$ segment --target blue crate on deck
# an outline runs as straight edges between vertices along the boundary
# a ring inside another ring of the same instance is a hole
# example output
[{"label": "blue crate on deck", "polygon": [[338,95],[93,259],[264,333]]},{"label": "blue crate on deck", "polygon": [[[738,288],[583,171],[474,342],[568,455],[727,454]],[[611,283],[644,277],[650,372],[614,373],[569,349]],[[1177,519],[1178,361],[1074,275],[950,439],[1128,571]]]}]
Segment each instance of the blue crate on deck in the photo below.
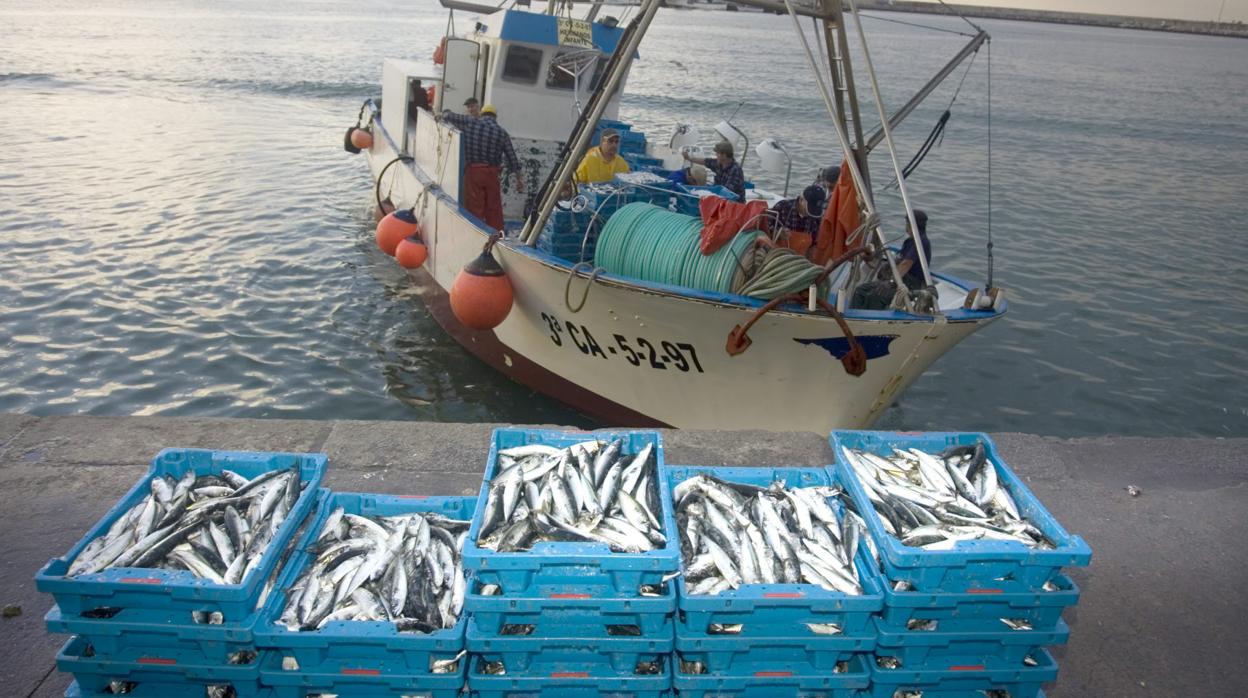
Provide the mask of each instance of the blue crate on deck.
[{"label": "blue crate on deck", "polygon": [[1056,680],[1059,668],[1052,656],[1046,650],[1038,650],[1030,656],[1038,663],[1033,667],[1020,664],[1017,668],[997,669],[985,669],[974,665],[961,667],[956,670],[911,669],[884,669],[877,666],[872,667],[870,694],[871,698],[894,698],[897,691],[921,692],[922,698],[965,698],[982,695],[989,690],[1008,691],[1010,698],[1036,698],[1043,695],[1041,689],[1044,683]]},{"label": "blue crate on deck", "polygon": [[[857,565],[864,594],[854,596],[808,584],[762,584],[746,585],[714,595],[693,595],[683,577],[676,578],[678,606],[682,619],[678,624],[677,634],[706,638],[725,637],[707,633],[711,624],[743,624],[742,632],[734,637],[742,641],[758,638],[824,638],[807,627],[808,623],[832,623],[840,626],[845,636],[860,637],[875,635],[871,619],[884,606],[881,581],[866,555],[866,545],[861,545]],[[766,487],[775,479],[784,479],[788,487],[808,487],[834,484],[824,468],[769,468],[765,467],[725,468],[686,466],[666,466],[660,472],[664,506],[675,510],[672,489],[690,477],[702,473],[724,480]],[[840,513],[841,503],[831,499],[828,504]]]},{"label": "blue crate on deck", "polygon": [[[39,591],[52,594],[64,617],[72,617],[101,608],[143,609],[145,620],[171,619],[175,622],[188,622],[192,611],[220,612],[226,623],[243,622],[252,614],[263,585],[278,564],[280,556],[312,507],[326,466],[326,456],[322,454],[217,451],[198,449],[164,449],[156,455],[147,474],[64,556],[52,559],[36,574],[36,586]],[[178,479],[190,469],[201,475],[217,474],[228,468],[250,479],[270,470],[298,467],[303,483],[303,491],[266,550],[260,563],[239,584],[223,585],[197,578],[190,571],[141,568],[121,568],[73,577],[65,576],[76,555],[149,493],[151,478],[168,475]]]},{"label": "blue crate on deck", "polygon": [[468,695],[472,698],[669,698],[674,695],[672,691],[672,672],[669,661],[664,661],[660,673],[652,675],[622,677],[612,672],[604,671],[600,665],[581,667],[572,666],[561,670],[517,674],[512,672],[502,675],[487,674],[482,671],[482,661],[474,657],[468,676]]},{"label": "blue crate on deck", "polygon": [[367,669],[334,671],[282,670],[282,656],[271,652],[262,661],[260,675],[260,685],[271,693],[272,698],[301,698],[318,697],[328,694],[352,698],[458,698],[461,694],[468,662],[467,657],[460,661],[453,672],[442,674],[379,674]]},{"label": "blue crate on deck", "polygon": [[487,662],[502,662],[508,673],[544,673],[568,671],[582,671],[594,666],[599,675],[626,677],[636,676],[639,665],[664,666],[674,647],[674,628],[670,618],[660,631],[650,635],[635,636],[609,636],[605,626],[570,626],[563,632],[551,632],[539,637],[484,633],[470,620],[466,635],[466,647],[471,654]]},{"label": "blue crate on deck", "polygon": [[781,668],[774,670],[759,669],[725,674],[692,674],[677,670],[672,683],[682,698],[775,698],[781,697],[820,698],[866,698],[862,690],[867,688],[871,679],[869,655],[856,655],[844,664],[844,671],[813,670],[793,671]]},{"label": "blue crate on deck", "polygon": [[260,689],[259,679],[261,656],[246,664],[205,663],[197,656],[186,656],[174,650],[140,654],[127,661],[94,656],[89,642],[83,638],[73,637],[62,647],[56,658],[57,670],[73,674],[81,692],[88,695],[107,691],[111,681],[133,682],[149,691],[148,695],[179,695],[168,693],[151,693],[158,687],[181,686],[187,691],[203,692],[207,685],[230,685],[241,698],[256,696]]},{"label": "blue crate on deck", "polygon": [[[864,519],[880,553],[883,570],[887,579],[908,581],[920,592],[962,592],[973,589],[1012,592],[1037,592],[1065,566],[1086,566],[1090,562],[1091,550],[1081,538],[1067,533],[1001,458],[994,444],[986,434],[978,433],[832,431],[830,439],[836,458],[838,474]],[[914,448],[935,454],[950,446],[972,445],[983,440],[987,456],[997,469],[1000,484],[1013,496],[1021,515],[1028,519],[1056,545],[1055,550],[1036,550],[1017,542],[976,540],[961,542],[951,550],[927,550],[905,546],[896,538],[886,532],[856,475],[844,460],[842,446],[889,456],[894,448]]]},{"label": "blue crate on deck", "polygon": [[1001,618],[1025,620],[1036,630],[1050,630],[1056,627],[1065,609],[1076,604],[1080,593],[1077,585],[1066,575],[1057,575],[1051,581],[1057,588],[1053,591],[1007,593],[997,590],[956,593],[895,592],[891,584],[884,584],[885,603],[877,626],[883,630],[904,631],[911,620],[935,620],[942,631],[973,631],[994,630],[1002,626]]},{"label": "blue crate on deck", "polygon": [[480,583],[501,585],[503,596],[532,596],[531,589],[554,586],[568,592],[581,592],[588,588],[601,598],[618,597],[638,597],[641,585],[660,585],[664,576],[679,568],[678,541],[669,500],[659,496],[662,512],[655,512],[660,519],[667,542],[663,548],[643,553],[615,553],[606,544],[593,542],[538,542],[529,551],[500,553],[476,545],[491,479],[498,470],[498,451],[517,446],[538,443],[562,448],[595,438],[606,441],[622,436],[625,440],[623,453],[636,454],[647,444],[654,444],[653,458],[661,469],[663,462],[661,435],[654,431],[621,431],[569,432],[523,429],[496,429],[493,435],[475,515],[463,551],[464,565]]},{"label": "blue crate on deck", "polygon": [[[76,635],[90,643],[97,657],[118,659],[154,651],[172,651],[183,657],[197,656],[202,663],[226,663],[230,656],[255,648],[253,633],[258,614],[252,614],[245,623],[232,626],[193,623],[187,614],[187,622],[179,623],[168,621],[144,621],[142,609],[125,609],[110,618],[66,617],[55,605],[45,616],[45,624],[49,632]],[[140,619],[131,621],[132,616]]]},{"label": "blue crate on deck", "polygon": [[487,595],[479,593],[480,582],[471,579],[464,610],[471,614],[477,630],[484,634],[501,635],[504,626],[533,625],[533,636],[543,637],[572,627],[588,630],[609,626],[633,626],[641,636],[649,636],[661,633],[670,625],[676,606],[676,592],[673,584],[661,585],[659,596],[604,598],[609,589],[594,590],[586,587],[576,592],[565,591],[569,585],[579,584],[575,579],[548,585],[539,585],[530,597]]},{"label": "blue crate on deck", "polygon": [[677,211],[687,215],[700,216],[700,204],[701,198],[696,192],[703,191],[710,192],[716,196],[732,201],[738,201],[738,197],[731,191],[719,185],[710,184],[706,185],[676,185],[676,190],[684,195],[676,197],[677,203]]},{"label": "blue crate on deck", "polygon": [[956,667],[981,666],[991,669],[1016,667],[1037,648],[1066,644],[1070,633],[1068,625],[1060,621],[1052,630],[1010,630],[1003,624],[997,623],[1003,630],[984,632],[954,632],[917,630],[894,632],[879,628],[875,654],[879,657],[895,657],[900,663],[900,668],[952,670]]},{"label": "blue crate on deck", "polygon": [[299,667],[298,673],[318,674],[351,673],[355,675],[417,675],[436,676],[429,673],[433,661],[452,658],[463,649],[467,612],[462,612],[455,627],[430,633],[399,632],[390,621],[335,621],[313,631],[291,631],[277,622],[287,604],[287,592],[314,558],[312,548],[326,521],[338,506],[348,513],[369,517],[398,515],[416,512],[434,512],[450,518],[469,520],[478,502],[472,497],[411,497],[353,493],[332,493],[322,502],[298,544],[295,554],[282,573],[264,608],[255,630],[255,644],[278,655],[294,657]]}]

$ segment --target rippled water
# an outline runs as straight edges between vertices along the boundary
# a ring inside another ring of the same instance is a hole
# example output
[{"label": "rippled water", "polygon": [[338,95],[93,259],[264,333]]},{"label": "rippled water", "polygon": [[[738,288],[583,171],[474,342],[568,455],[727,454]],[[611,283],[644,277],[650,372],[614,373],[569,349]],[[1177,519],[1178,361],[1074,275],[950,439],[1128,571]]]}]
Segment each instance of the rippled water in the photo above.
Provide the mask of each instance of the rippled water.
[{"label": "rippled water", "polygon": [[[96,3],[11,1],[0,7],[6,38],[0,49],[0,412],[381,418],[586,423],[569,409],[502,378],[462,352],[415,302],[408,281],[371,245],[371,183],[364,162],[341,151],[341,136],[365,97],[377,94],[382,56],[427,57],[445,27],[446,15],[430,2]],[[938,362],[885,416],[880,426],[1082,434],[1248,434],[1248,302],[1244,288],[1248,166],[1248,42],[1229,39],[1005,22],[983,22],[993,35],[993,219],[997,281],[1011,291],[1012,313]],[[710,125],[730,115],[752,138],[779,137],[793,151],[795,187],[836,158],[835,141],[786,17],[664,10],[641,50],[622,116],[662,139],[676,119]],[[929,213],[937,267],[979,280],[986,274],[986,52],[981,51],[957,101],[945,140],[910,181],[912,194]],[[895,108],[959,47],[964,38],[866,19],[887,102]],[[909,158],[953,93],[949,82],[896,132],[904,160]],[[781,187],[784,177],[759,171],[747,160],[747,173],[762,185]],[[957,30],[965,26],[945,18],[892,15]],[[883,148],[871,163],[878,182],[890,180]],[[880,197],[896,218],[897,194]]]}]

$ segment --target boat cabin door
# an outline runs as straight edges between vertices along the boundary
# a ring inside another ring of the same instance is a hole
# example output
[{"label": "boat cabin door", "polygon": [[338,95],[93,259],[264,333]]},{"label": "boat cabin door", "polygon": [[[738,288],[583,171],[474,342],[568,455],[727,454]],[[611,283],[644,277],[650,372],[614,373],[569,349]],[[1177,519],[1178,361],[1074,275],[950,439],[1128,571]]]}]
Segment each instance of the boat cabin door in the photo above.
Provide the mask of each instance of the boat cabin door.
[{"label": "boat cabin door", "polygon": [[483,91],[479,80],[485,60],[485,46],[471,39],[449,38],[446,43],[443,86],[437,95],[437,108],[463,113],[463,102],[472,96],[480,100]]}]

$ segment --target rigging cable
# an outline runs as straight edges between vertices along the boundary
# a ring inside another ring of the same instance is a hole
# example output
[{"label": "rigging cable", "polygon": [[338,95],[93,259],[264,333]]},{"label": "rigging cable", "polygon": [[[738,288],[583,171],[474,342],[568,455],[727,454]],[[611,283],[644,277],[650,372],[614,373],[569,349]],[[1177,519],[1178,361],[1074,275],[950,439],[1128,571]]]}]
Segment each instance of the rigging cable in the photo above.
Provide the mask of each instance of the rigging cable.
[{"label": "rigging cable", "polygon": [[977,32],[986,33],[981,27],[972,22],[964,15],[951,6],[944,0],[938,0],[939,3],[952,13],[960,18],[970,26],[976,30]]},{"label": "rigging cable", "polygon": [[[951,116],[951,110],[959,95],[966,78],[978,53],[978,48],[973,54],[953,95],[950,102],[925,140],[916,153],[902,170],[902,178],[908,178],[928,154],[933,147],[939,147],[943,142],[943,138],[946,126]],[[890,188],[896,185],[897,181],[895,178],[886,188]]]},{"label": "rigging cable", "polygon": [[886,18],[869,14],[862,14],[863,17],[879,21],[892,23],[926,29],[934,31],[955,34],[967,37],[973,37],[974,35],[960,31],[900,20]]}]

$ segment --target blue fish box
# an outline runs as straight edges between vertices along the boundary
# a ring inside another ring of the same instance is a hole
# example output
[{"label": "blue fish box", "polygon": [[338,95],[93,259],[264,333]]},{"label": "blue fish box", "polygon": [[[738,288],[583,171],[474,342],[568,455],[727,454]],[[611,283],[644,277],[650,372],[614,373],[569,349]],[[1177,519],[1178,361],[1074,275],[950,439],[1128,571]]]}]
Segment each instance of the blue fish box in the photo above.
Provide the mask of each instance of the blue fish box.
[{"label": "blue fish box", "polygon": [[369,669],[354,671],[283,671],[281,655],[273,653],[267,655],[261,665],[260,684],[274,698],[320,698],[325,695],[334,695],[351,698],[458,698],[461,694],[468,662],[466,658],[458,664],[455,671],[443,674],[381,674]]},{"label": "blue fish box", "polygon": [[670,698],[673,694],[670,662],[665,661],[659,674],[641,676],[622,676],[599,664],[551,671],[496,675],[483,673],[480,659],[474,659],[468,674],[468,695],[472,698]]},{"label": "blue fish box", "polygon": [[846,670],[841,672],[807,670],[803,671],[765,670],[724,674],[690,674],[678,671],[672,681],[681,698],[689,696],[700,698],[771,698],[797,696],[804,698],[859,698],[866,695],[860,691],[867,688],[872,678],[868,660],[871,655],[856,655],[847,662]]},{"label": "blue fish box", "polygon": [[[144,609],[147,620],[170,619],[176,622],[187,622],[193,611],[220,612],[226,623],[242,622],[253,613],[264,583],[272,574],[283,552],[313,506],[326,466],[326,455],[267,452],[239,452],[196,449],[163,449],[153,460],[150,470],[65,556],[52,559],[36,574],[36,589],[52,594],[64,618],[71,618],[103,608]],[[190,571],[141,568],[120,568],[70,577],[67,573],[74,559],[91,541],[107,532],[111,525],[149,494],[151,478],[168,475],[178,479],[191,469],[199,475],[220,474],[226,468],[250,479],[270,471],[298,467],[303,485],[303,491],[263,554],[261,561],[239,584],[223,585],[195,577]]]},{"label": "blue fish box", "polygon": [[[468,612],[463,611],[454,627],[429,633],[400,632],[389,621],[334,621],[317,630],[292,631],[278,622],[287,604],[287,592],[315,557],[311,551],[326,521],[336,508],[342,507],[346,513],[369,517],[398,515],[416,512],[433,512],[455,519],[469,520],[476,506],[476,499],[471,497],[411,497],[353,493],[332,493],[321,503],[313,521],[298,543],[293,557],[282,573],[263,610],[255,631],[256,646],[271,651],[279,657],[294,657],[300,669],[284,672],[294,677],[282,685],[291,685],[300,675],[405,676],[407,689],[423,688],[415,679],[425,676],[441,679],[442,675],[429,673],[433,662],[454,658],[464,647],[464,631]],[[282,671],[280,660],[276,669],[266,669],[266,676]]]},{"label": "blue fish box", "polygon": [[171,652],[180,657],[196,657],[200,663],[226,663],[230,657],[255,648],[253,631],[259,613],[253,613],[246,622],[231,626],[186,622],[178,623],[168,620],[144,620],[145,611],[141,609],[125,609],[110,618],[90,618],[78,616],[66,616],[55,605],[45,616],[45,624],[50,632],[80,636],[92,646],[96,657],[123,660],[129,656],[132,662],[136,656],[158,655]]},{"label": "blue fish box", "polygon": [[[811,629],[808,624],[837,624],[848,637],[870,637],[875,634],[871,619],[884,607],[882,583],[868,556],[865,543],[859,547],[857,567],[864,594],[855,596],[809,584],[748,584],[713,595],[694,595],[682,575],[676,579],[678,606],[684,619],[678,626],[678,634],[706,638],[724,637],[707,633],[710,624],[743,624],[742,633],[732,636],[742,641],[755,638],[825,638]],[[671,491],[680,483],[698,474],[706,474],[721,480],[763,487],[778,479],[783,479],[790,488],[834,485],[824,468],[717,467],[667,466],[661,472],[664,506],[675,509]],[[841,503],[832,499],[829,505],[840,514]]]},{"label": "blue fish box", "polygon": [[900,661],[900,669],[930,669],[956,671],[971,667],[994,669],[1016,667],[1039,647],[1067,644],[1070,632],[1068,626],[1060,620],[1055,628],[1048,630],[1011,630],[999,623],[1000,630],[979,632],[914,630],[898,632],[878,629],[876,657],[892,657]]},{"label": "blue fish box", "polygon": [[914,669],[885,669],[875,666],[871,672],[871,698],[895,698],[898,691],[921,692],[922,698],[961,698],[983,695],[989,690],[1006,691],[1011,698],[1037,698],[1043,695],[1041,689],[1044,683],[1056,680],[1058,673],[1057,663],[1046,650],[1041,649],[1031,655],[1037,666],[1020,665],[1016,668],[1002,669],[986,669],[980,666],[959,667],[954,670]]},{"label": "blue fish box", "polygon": [[229,685],[240,695],[254,696],[259,691],[260,657],[246,664],[203,663],[198,657],[184,657],[172,650],[155,655],[137,656],[128,661],[108,659],[95,655],[90,643],[83,638],[73,637],[63,646],[55,659],[58,670],[73,675],[82,693],[88,695],[107,692],[112,681],[134,682],[150,692],[160,687],[182,686],[183,690],[178,693],[148,694],[169,696],[195,692],[202,693],[208,685]]},{"label": "blue fish box", "polygon": [[977,631],[996,630],[1004,627],[1000,619],[1012,619],[1026,621],[1036,630],[1050,630],[1056,627],[1065,609],[1076,604],[1080,593],[1078,586],[1066,575],[1057,575],[1051,581],[1055,589],[1051,591],[1006,593],[1000,590],[977,590],[959,593],[935,593],[895,591],[891,585],[884,584],[885,604],[878,623],[879,629],[897,632],[905,631],[911,621],[928,620],[937,622],[941,631]]},{"label": "blue fish box", "polygon": [[591,594],[597,597],[639,597],[640,586],[661,584],[664,576],[679,568],[679,544],[669,501],[659,492],[661,512],[655,512],[667,542],[662,548],[642,553],[613,552],[607,544],[596,542],[537,542],[527,551],[501,553],[478,547],[477,541],[492,479],[498,471],[499,451],[528,444],[540,444],[562,448],[593,439],[609,441],[621,436],[624,440],[623,453],[635,455],[647,444],[653,445],[653,458],[660,469],[664,463],[661,436],[655,431],[619,431],[578,432],[501,428],[494,431],[476,511],[463,552],[464,565],[481,584],[495,584],[501,587],[503,596],[531,596],[538,587],[559,587],[560,591]]},{"label": "blue fish box", "polygon": [[[926,592],[964,592],[972,589],[986,594],[995,589],[1006,593],[1038,591],[1065,566],[1087,566],[1091,558],[1091,550],[1081,538],[1067,533],[1001,458],[993,442],[986,434],[978,433],[840,431],[832,431],[830,440],[835,456],[838,475],[866,523],[879,552],[885,577],[890,580],[911,582],[915,590]],[[886,531],[856,474],[845,460],[842,448],[861,450],[884,456],[890,455],[894,449],[912,448],[935,454],[951,446],[969,446],[983,441],[987,457],[996,469],[1000,485],[1013,497],[1020,514],[1045,534],[1056,546],[1051,550],[1033,549],[1020,542],[977,540],[959,542],[950,550],[929,550],[906,546]]]},{"label": "blue fish box", "polygon": [[480,594],[480,581],[471,580],[464,608],[472,617],[476,629],[484,635],[502,636],[504,626],[532,626],[529,637],[550,637],[574,629],[589,636],[598,637],[617,630],[633,632],[639,636],[650,636],[663,633],[665,627],[669,626],[677,605],[675,587],[671,583],[662,585],[658,596],[603,598],[590,593],[565,591],[568,585],[577,584],[575,578],[551,585],[538,585],[531,597],[522,597]]}]

